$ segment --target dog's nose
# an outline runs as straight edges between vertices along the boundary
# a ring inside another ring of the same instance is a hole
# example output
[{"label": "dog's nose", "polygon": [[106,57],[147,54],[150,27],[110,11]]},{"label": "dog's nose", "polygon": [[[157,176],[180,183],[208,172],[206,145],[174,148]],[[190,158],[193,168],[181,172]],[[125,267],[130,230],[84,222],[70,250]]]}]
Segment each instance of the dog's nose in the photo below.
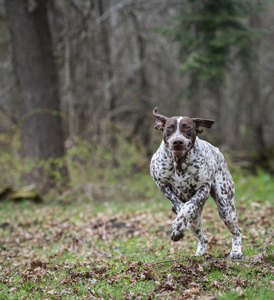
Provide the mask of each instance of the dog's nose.
[{"label": "dog's nose", "polygon": [[176,140],[174,141],[173,142],[173,146],[179,147],[183,146],[183,141],[181,140]]}]

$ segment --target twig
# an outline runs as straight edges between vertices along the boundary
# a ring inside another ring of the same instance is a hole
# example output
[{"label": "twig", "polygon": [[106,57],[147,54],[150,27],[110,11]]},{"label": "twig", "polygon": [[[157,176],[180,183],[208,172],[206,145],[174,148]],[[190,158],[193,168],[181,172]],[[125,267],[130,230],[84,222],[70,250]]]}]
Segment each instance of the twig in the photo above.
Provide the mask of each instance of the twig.
[{"label": "twig", "polygon": [[174,260],[170,260],[162,261],[154,263],[155,264],[169,263],[170,262],[178,261],[178,259],[172,259]]}]

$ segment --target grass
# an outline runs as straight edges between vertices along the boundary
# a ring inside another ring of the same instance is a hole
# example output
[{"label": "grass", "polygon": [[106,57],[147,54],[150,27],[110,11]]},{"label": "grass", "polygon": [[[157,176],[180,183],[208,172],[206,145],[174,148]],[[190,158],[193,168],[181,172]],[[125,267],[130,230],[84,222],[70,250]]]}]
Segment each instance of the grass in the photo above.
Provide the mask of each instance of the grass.
[{"label": "grass", "polygon": [[[147,172],[148,163],[142,154],[142,148],[137,153],[135,147],[120,147],[116,153],[121,166],[114,168],[107,168],[112,162],[113,152],[95,143],[79,142],[78,146],[69,151],[67,159],[72,176],[73,186],[61,195],[52,193],[46,196],[43,203],[37,204],[26,199],[17,203],[6,200],[0,202],[0,299],[195,299],[273,299],[274,275],[273,217],[274,177],[260,170],[256,176],[245,174],[233,167],[236,190],[236,205],[243,238],[243,248],[244,258],[238,261],[232,261],[227,259],[231,246],[230,234],[218,216],[215,204],[211,198],[207,201],[203,214],[203,227],[209,239],[209,246],[205,256],[198,258],[194,257],[196,246],[196,240],[188,230],[185,237],[177,243],[170,241],[170,228],[175,217],[171,210],[170,204],[158,189]],[[0,156],[0,180],[5,185],[15,187],[22,186],[21,174],[26,166],[7,152]]]},{"label": "grass", "polygon": [[[222,299],[273,299],[274,267],[273,231],[273,178],[261,173],[257,176],[242,177],[237,173],[234,177],[237,188],[238,196],[236,200],[240,226],[243,234],[243,250],[245,257],[238,261],[226,260],[231,244],[229,233],[218,217],[214,201],[209,199],[203,213],[204,227],[209,239],[209,247],[206,255],[200,258],[193,257],[196,247],[196,239],[187,231],[185,238],[175,244],[169,239],[170,227],[175,216],[170,210],[170,204],[157,189],[148,175],[133,175],[123,187],[115,190],[116,182],[110,184],[112,200],[107,199],[100,200],[83,196],[81,191],[54,199],[49,196],[43,204],[35,204],[27,200],[17,203],[6,201],[0,203],[1,253],[0,260],[0,299],[165,299],[215,298]],[[125,201],[127,194],[137,201]],[[130,182],[134,187],[129,191]]]}]

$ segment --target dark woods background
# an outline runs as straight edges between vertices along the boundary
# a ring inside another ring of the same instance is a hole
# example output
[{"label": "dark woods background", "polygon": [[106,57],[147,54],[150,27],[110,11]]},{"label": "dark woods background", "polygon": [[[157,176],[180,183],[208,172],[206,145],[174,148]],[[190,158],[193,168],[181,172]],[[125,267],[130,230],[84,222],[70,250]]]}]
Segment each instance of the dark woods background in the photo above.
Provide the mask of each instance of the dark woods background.
[{"label": "dark woods background", "polygon": [[149,158],[160,142],[160,134],[154,131],[153,107],[158,106],[159,112],[167,116],[178,115],[212,118],[216,122],[211,130],[207,130],[202,136],[227,153],[232,161],[254,172],[258,167],[274,172],[274,137],[273,133],[274,91],[273,85],[274,71],[274,5],[272,1],[246,0],[149,0],[0,0],[0,7],[0,168],[2,185],[20,185],[24,183],[35,183],[43,193],[53,187],[58,190],[90,181],[102,181],[112,171],[107,180],[148,170]]}]

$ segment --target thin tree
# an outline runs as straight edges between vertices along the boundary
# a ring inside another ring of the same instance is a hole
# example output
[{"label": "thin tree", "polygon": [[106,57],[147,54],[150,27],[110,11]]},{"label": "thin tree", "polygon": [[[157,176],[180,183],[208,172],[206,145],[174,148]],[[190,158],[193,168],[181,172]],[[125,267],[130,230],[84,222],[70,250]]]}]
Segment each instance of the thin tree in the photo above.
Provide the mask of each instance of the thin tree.
[{"label": "thin tree", "polygon": [[[68,180],[68,174],[66,166],[56,160],[64,156],[64,141],[60,113],[60,103],[58,89],[58,81],[55,63],[53,55],[51,39],[47,14],[47,0],[30,1],[26,0],[6,0],[6,6],[12,40],[14,66],[20,92],[22,104],[22,124],[21,128],[22,144],[22,151],[24,157],[37,160],[37,164],[43,161],[48,161],[48,173],[45,175],[45,168],[38,166],[25,174],[27,181],[38,185],[43,193],[58,185],[61,180],[65,184]],[[54,175],[58,174],[58,178]]]}]

